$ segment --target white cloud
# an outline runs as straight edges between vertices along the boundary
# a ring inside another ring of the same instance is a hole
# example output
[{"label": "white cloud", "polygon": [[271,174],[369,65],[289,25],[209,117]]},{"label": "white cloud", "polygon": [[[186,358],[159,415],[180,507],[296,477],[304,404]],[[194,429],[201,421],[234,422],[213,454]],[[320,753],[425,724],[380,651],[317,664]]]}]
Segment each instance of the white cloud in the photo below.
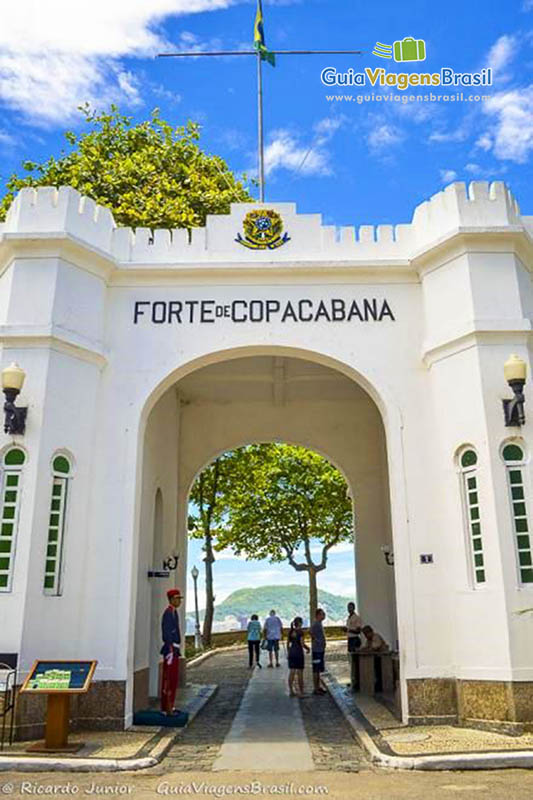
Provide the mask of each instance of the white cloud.
[{"label": "white cloud", "polygon": [[458,175],[456,171],[452,169],[440,169],[440,178],[442,183],[449,183],[453,182],[457,179]]},{"label": "white cloud", "polygon": [[287,130],[283,129],[273,132],[271,141],[265,150],[265,171],[267,175],[278,169],[286,169],[296,174],[309,175],[330,175],[332,172],[329,161],[329,152],[325,147],[335,135],[350,120],[346,115],[341,114],[334,116],[329,116],[319,120],[313,125],[314,137],[310,144],[304,145],[300,140],[299,136]]},{"label": "white cloud", "polygon": [[243,150],[249,145],[249,138],[241,131],[234,128],[228,128],[221,131],[218,135],[219,140],[228,148],[231,150]]},{"label": "white cloud", "polygon": [[504,71],[509,65],[515,56],[519,45],[517,37],[512,35],[502,35],[493,45],[490,49],[486,61],[486,66],[492,68],[495,77],[501,81],[511,78]]},{"label": "white cloud", "polygon": [[504,165],[498,166],[491,165],[486,167],[474,162],[469,162],[464,167],[464,171],[477,179],[494,179],[496,175],[504,175],[508,168]]},{"label": "white cloud", "polygon": [[429,138],[429,142],[445,143],[450,142],[460,142],[465,141],[468,136],[468,133],[465,127],[461,126],[454,130],[448,131],[437,131],[430,134]]},{"label": "white cloud", "polygon": [[176,105],[182,101],[182,96],[177,92],[171,91],[165,88],[162,84],[150,82],[149,87],[152,94],[156,97],[160,98],[169,104]]},{"label": "white cloud", "polygon": [[400,143],[403,139],[402,133],[395,126],[385,123],[379,124],[368,134],[367,141],[372,150],[379,151],[393,146]]},{"label": "white cloud", "polygon": [[525,88],[497,93],[484,103],[483,112],[494,119],[493,127],[478,139],[478,144],[481,140],[484,150],[489,150],[489,142],[494,156],[502,160],[509,160],[518,163],[525,163],[533,150],[533,84]]},{"label": "white cloud", "polygon": [[[226,8],[237,0],[94,0],[90,3],[76,3],[71,0],[48,0],[44,2],[23,0],[4,4],[0,29],[0,102],[33,120],[47,124],[66,121],[75,115],[77,106],[85,102],[99,108],[117,99],[134,106],[140,102],[139,88],[132,74],[121,68],[120,59],[124,57],[150,57],[169,47],[159,27],[165,17]],[[185,33],[173,47],[177,49],[185,46],[197,49],[200,45],[195,36]]]},{"label": "white cloud", "polygon": [[491,136],[487,133],[483,133],[476,141],[475,146],[476,147],[487,152],[491,150],[493,145],[493,141]]},{"label": "white cloud", "polygon": [[345,115],[341,114],[337,116],[329,116],[320,120],[313,125],[313,130],[315,134],[315,144],[321,146],[330,141],[340,128],[342,128],[350,119]]},{"label": "white cloud", "polygon": [[286,130],[274,131],[272,140],[265,149],[265,172],[268,176],[278,169],[283,169],[307,175],[330,175],[329,155],[322,147],[310,145],[306,146],[301,143],[296,136]]},{"label": "white cloud", "polygon": [[[332,547],[328,552],[328,557],[332,555],[341,554],[349,554],[354,555],[355,551],[353,542],[342,542]],[[311,548],[311,554],[314,556],[318,555],[319,557],[322,553],[322,545],[318,544],[314,544]]]},{"label": "white cloud", "polygon": [[226,560],[231,561],[246,561],[247,559],[246,554],[237,555],[229,548],[225,549],[215,553],[215,557],[216,561],[222,561]]}]

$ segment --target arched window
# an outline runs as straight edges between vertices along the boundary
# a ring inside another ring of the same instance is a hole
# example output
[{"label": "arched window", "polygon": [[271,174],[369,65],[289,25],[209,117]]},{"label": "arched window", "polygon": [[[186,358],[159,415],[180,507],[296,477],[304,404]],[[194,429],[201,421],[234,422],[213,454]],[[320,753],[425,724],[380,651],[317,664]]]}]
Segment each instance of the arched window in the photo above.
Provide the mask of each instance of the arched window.
[{"label": "arched window", "polygon": [[4,453],[2,460],[2,491],[0,533],[0,592],[11,592],[14,565],[19,512],[22,469],[26,459],[26,454],[22,449],[14,447]]},{"label": "arched window", "polygon": [[533,583],[533,566],[524,480],[525,453],[523,447],[515,443],[510,443],[503,446],[502,455],[506,466],[507,480],[513,521],[519,578],[521,583],[526,584]]},{"label": "arched window", "polygon": [[45,563],[44,590],[45,594],[60,595],[62,590],[62,566],[66,521],[66,513],[69,484],[71,477],[71,464],[69,458],[62,454],[54,456],[52,464],[52,472],[53,476],[46,556]]},{"label": "arched window", "polygon": [[471,447],[460,451],[459,464],[461,476],[465,519],[469,537],[473,580],[475,584],[485,583],[486,578],[482,536],[478,488],[477,465],[478,458],[476,452]]}]

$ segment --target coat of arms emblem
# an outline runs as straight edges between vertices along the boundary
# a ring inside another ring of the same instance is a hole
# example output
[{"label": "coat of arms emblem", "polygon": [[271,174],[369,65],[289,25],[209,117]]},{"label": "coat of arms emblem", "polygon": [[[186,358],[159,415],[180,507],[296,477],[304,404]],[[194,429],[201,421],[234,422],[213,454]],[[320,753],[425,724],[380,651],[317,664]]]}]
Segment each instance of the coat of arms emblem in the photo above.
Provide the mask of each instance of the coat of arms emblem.
[{"label": "coat of arms emblem", "polygon": [[239,232],[235,241],[250,249],[275,249],[286,243],[290,238],[287,233],[283,233],[283,222],[281,217],[276,211],[268,209],[259,209],[248,212],[243,220],[244,238]]}]

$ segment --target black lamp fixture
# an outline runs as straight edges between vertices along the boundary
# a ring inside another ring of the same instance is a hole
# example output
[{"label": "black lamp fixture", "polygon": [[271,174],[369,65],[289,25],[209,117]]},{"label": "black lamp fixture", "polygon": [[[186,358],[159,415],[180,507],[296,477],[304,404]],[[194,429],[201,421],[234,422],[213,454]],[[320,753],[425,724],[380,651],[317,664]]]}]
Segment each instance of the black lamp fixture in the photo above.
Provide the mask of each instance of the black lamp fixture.
[{"label": "black lamp fixture", "polygon": [[173,553],[173,554],[162,560],[162,569],[153,569],[148,570],[147,575],[150,578],[169,578],[171,573],[177,569],[179,561],[179,554]]},{"label": "black lamp fixture", "polygon": [[25,378],[25,373],[23,369],[14,362],[11,365],[3,369],[1,374],[2,380],[2,389],[5,395],[4,412],[4,433],[14,435],[23,435],[25,432],[25,427],[27,412],[27,407],[19,407],[15,406],[15,401],[22,388]]},{"label": "black lamp fixture", "polygon": [[504,375],[506,380],[514,394],[513,399],[503,399],[503,406],[506,426],[522,426],[525,422],[525,418],[524,405],[525,401],[523,390],[527,374],[527,363],[514,354],[509,357],[504,366]]}]

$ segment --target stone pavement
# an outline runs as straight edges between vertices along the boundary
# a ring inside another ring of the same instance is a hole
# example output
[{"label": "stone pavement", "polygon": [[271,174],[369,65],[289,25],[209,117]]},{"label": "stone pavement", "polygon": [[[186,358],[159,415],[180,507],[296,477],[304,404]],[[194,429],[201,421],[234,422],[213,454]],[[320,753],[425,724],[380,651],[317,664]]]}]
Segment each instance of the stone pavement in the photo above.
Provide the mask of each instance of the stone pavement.
[{"label": "stone pavement", "polygon": [[259,768],[272,773],[310,771],[314,770],[313,757],[303,722],[298,698],[289,698],[287,684],[288,670],[284,658],[281,667],[272,669],[264,668],[254,670],[238,711],[213,767],[214,770],[251,770]]},{"label": "stone pavement", "polygon": [[207,770],[211,769],[236,714],[250,677],[247,667],[247,652],[241,649],[214,654],[199,664],[188,668],[188,679],[192,682],[202,684],[218,684],[217,692],[203,711],[194,721],[193,725],[179,732],[175,743],[162,763],[150,772],[164,774],[169,771],[183,772]]},{"label": "stone pavement", "polygon": [[[251,676],[247,666],[247,651],[241,648],[235,650],[218,653],[201,663],[189,668],[188,675],[190,680],[200,684],[218,683],[218,690],[207,706],[196,718],[193,725],[179,733],[175,743],[162,763],[150,770],[151,774],[163,775],[169,772],[211,771],[232,724]],[[293,700],[299,705],[315,768],[321,771],[335,771],[352,772],[368,768],[368,762],[363,751],[342,714],[329,696],[315,697],[311,695],[303,700]],[[306,672],[306,691],[310,690],[312,684],[310,668]],[[262,764],[256,764],[255,769],[260,770]],[[284,682],[280,676],[278,680],[281,686]],[[267,674],[274,671],[267,669]]]}]

